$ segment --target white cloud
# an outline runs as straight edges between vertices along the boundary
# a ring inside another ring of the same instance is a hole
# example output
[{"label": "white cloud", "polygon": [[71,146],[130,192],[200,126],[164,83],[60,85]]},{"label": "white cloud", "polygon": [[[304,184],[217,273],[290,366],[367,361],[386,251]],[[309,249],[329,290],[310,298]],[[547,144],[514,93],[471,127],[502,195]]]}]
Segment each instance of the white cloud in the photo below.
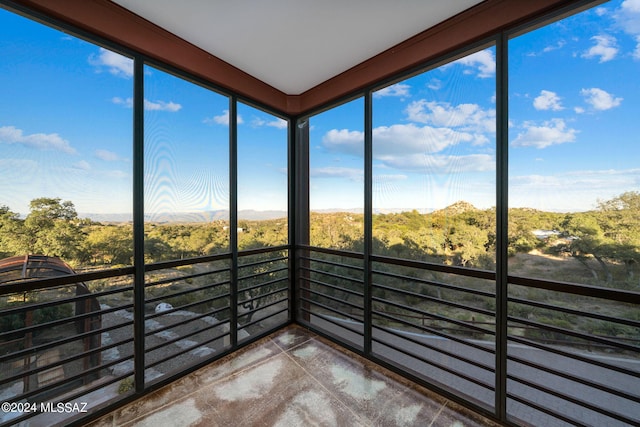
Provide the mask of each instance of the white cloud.
[{"label": "white cloud", "polygon": [[590,88],[588,89],[582,89],[580,93],[585,97],[585,101],[595,109],[598,110],[607,110],[619,106],[624,98],[615,97],[611,94],[601,89],[597,88]]},{"label": "white cloud", "polygon": [[428,101],[423,99],[411,103],[406,110],[409,120],[420,123],[431,124],[437,126],[452,127],[459,128],[463,130],[485,133],[495,133],[495,109],[482,109],[478,104],[460,104],[456,106],[452,106],[448,103],[442,102]]},{"label": "white cloud", "polygon": [[533,122],[525,122],[524,125],[525,130],[519,134],[512,143],[513,146],[543,148],[550,146],[574,141],[578,131],[567,127],[563,119],[553,119],[545,122],[540,126],[536,126]]},{"label": "white cloud", "polygon": [[338,167],[325,167],[321,168],[310,168],[310,176],[317,178],[346,178],[359,181],[363,179],[364,175],[363,169],[354,168]]},{"label": "white cloud", "polygon": [[[162,111],[175,112],[179,111],[182,107],[180,104],[172,102],[173,101],[167,102],[158,100],[158,101],[153,102],[146,99],[144,101],[144,109],[148,111]],[[133,98],[130,97],[125,99],[118,97],[113,97],[111,102],[117,105],[121,105],[127,108],[133,108]]]},{"label": "white cloud", "polygon": [[621,3],[621,7],[615,11],[614,15],[613,15],[616,22],[628,35],[634,38],[636,46],[631,55],[635,60],[640,60],[640,0],[626,0]]},{"label": "white cloud", "polygon": [[563,109],[560,100],[561,98],[554,92],[546,90],[542,90],[539,96],[535,98],[533,103],[534,107],[538,110],[549,110],[558,111]]},{"label": "white cloud", "polygon": [[428,88],[432,90],[438,90],[442,88],[442,81],[438,79],[434,78],[432,78],[427,85]]},{"label": "white cloud", "polygon": [[574,111],[578,114],[583,114],[585,111],[585,109],[581,107],[574,107]]},{"label": "white cloud", "polygon": [[600,16],[605,16],[608,12],[608,10],[604,7],[599,7],[595,9],[595,11],[596,15],[602,17]]},{"label": "white cloud", "polygon": [[[427,126],[420,127],[413,124],[397,124],[388,127],[384,126],[373,129],[373,155],[379,168],[394,168],[433,173],[446,173],[453,170],[460,171],[482,171],[491,170],[495,167],[493,157],[485,154],[475,154],[463,156],[442,154],[443,150],[461,143],[475,143],[478,136],[465,132],[461,132],[448,128],[438,128]],[[323,146],[328,150],[362,157],[364,153],[363,149],[364,137],[364,132],[334,129],[326,133],[323,139]]]},{"label": "white cloud", "polygon": [[387,96],[398,97],[405,97],[410,96],[410,86],[406,84],[401,83],[397,83],[386,87],[373,93],[374,97],[383,97]]},{"label": "white cloud", "polygon": [[485,49],[454,61],[454,63],[477,69],[477,75],[481,78],[488,78],[495,75],[496,67],[496,63],[492,50]]},{"label": "white cloud", "polygon": [[377,159],[384,162],[388,166],[398,169],[429,173],[430,174],[452,174],[464,172],[483,172],[495,170],[495,160],[491,155],[485,154],[455,155],[425,154],[421,152],[408,155],[400,156],[376,156]]},{"label": "white cloud", "polygon": [[120,157],[115,153],[107,150],[101,149],[97,149],[95,152],[95,156],[100,159],[106,161],[116,161],[120,160]]},{"label": "white cloud", "polygon": [[[289,123],[285,120],[280,118],[276,118],[273,120],[267,121],[263,119],[255,116],[251,122],[251,126],[255,127],[259,127],[264,126],[273,127],[279,129],[287,129]],[[241,121],[238,123],[242,123]]]},{"label": "white cloud", "polygon": [[60,151],[69,154],[75,154],[76,150],[72,147],[68,141],[60,137],[57,133],[47,134],[40,133],[25,135],[23,131],[13,126],[4,126],[0,128],[0,143],[14,144],[15,143],[41,150],[49,150]]},{"label": "white cloud", "polygon": [[125,99],[118,97],[113,97],[111,101],[115,104],[117,105],[121,105],[127,108],[133,108],[133,98],[130,97]]},{"label": "white cloud", "polygon": [[182,107],[181,105],[173,102],[172,101],[168,102],[158,100],[158,101],[153,102],[146,99],[144,101],[144,109],[148,111],[162,111],[175,112],[179,111]]},{"label": "white cloud", "polygon": [[589,58],[599,57],[599,62],[601,63],[609,61],[615,58],[619,50],[617,47],[617,41],[615,37],[608,35],[599,35],[591,38],[596,44],[582,55],[582,57]]},{"label": "white cloud", "polygon": [[87,171],[91,170],[91,166],[87,161],[83,160],[82,160],[78,162],[74,164],[73,163],[73,167],[80,170]]},{"label": "white cloud", "polygon": [[[229,110],[224,109],[221,115],[214,116],[210,118],[205,118],[202,123],[211,124],[216,124],[228,126],[229,124]],[[237,123],[242,125],[243,121],[243,120],[241,116],[239,114],[237,117]]]},{"label": "white cloud", "polygon": [[133,76],[133,60],[121,55],[100,47],[98,55],[91,55],[89,58],[89,63],[94,66],[100,71],[105,68],[112,74],[120,77],[129,78]]},{"label": "white cloud", "polygon": [[559,40],[555,45],[551,45],[544,48],[543,51],[545,53],[560,49],[565,46],[566,42],[563,40]]},{"label": "white cloud", "polygon": [[511,206],[522,206],[553,211],[583,211],[596,208],[597,199],[604,200],[610,199],[624,192],[636,189],[640,180],[640,168],[633,169],[617,170],[612,169],[604,170],[583,170],[564,172],[560,170],[551,175],[535,175],[511,176],[509,181],[510,191],[509,202]]}]

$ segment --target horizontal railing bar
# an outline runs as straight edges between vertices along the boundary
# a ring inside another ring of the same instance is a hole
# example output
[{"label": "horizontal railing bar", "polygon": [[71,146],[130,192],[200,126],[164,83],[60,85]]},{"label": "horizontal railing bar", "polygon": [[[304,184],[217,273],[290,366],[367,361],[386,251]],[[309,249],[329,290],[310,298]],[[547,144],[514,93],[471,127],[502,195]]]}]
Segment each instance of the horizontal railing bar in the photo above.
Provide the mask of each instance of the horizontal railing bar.
[{"label": "horizontal railing bar", "polygon": [[605,385],[593,382],[583,378],[555,369],[552,367],[536,363],[523,358],[511,355],[507,355],[507,359],[548,373],[560,377],[612,394],[630,400],[640,403],[640,396],[636,395],[632,395],[620,390],[615,389]]},{"label": "horizontal railing bar", "polygon": [[288,291],[289,290],[289,286],[287,284],[287,286],[273,290],[264,294],[261,294],[257,296],[242,300],[238,300],[238,305],[243,305],[247,303],[251,302],[271,296],[279,293]]},{"label": "horizontal railing bar", "polygon": [[[218,322],[203,328],[194,330],[188,333],[180,335],[174,338],[169,339],[165,341],[154,346],[145,346],[145,353],[149,353],[159,349],[167,347],[175,343],[190,337],[210,330],[230,322],[230,319],[224,319],[220,320],[216,319]],[[156,330],[149,332],[145,332],[145,338],[152,336],[157,333],[170,329],[176,326],[181,326],[182,323],[180,324],[170,325],[172,326],[168,328],[164,328]],[[229,334],[227,332],[222,335]]]},{"label": "horizontal railing bar", "polygon": [[[145,369],[153,368],[154,367],[169,360],[198,348],[203,347],[212,342],[227,336],[231,333],[227,332],[220,335],[215,336],[209,339],[191,347],[186,348],[174,353],[170,353],[170,354],[151,363],[145,365]],[[149,351],[154,351],[152,350],[146,350]]]},{"label": "horizontal railing bar", "polygon": [[244,268],[253,267],[260,265],[278,262],[283,261],[288,261],[289,257],[285,255],[286,256],[275,257],[277,258],[272,258],[264,260],[260,260],[243,264],[238,264],[238,269]]},{"label": "horizontal railing bar", "polygon": [[134,274],[134,267],[124,267],[92,272],[84,272],[47,278],[37,279],[29,279],[16,283],[7,283],[0,286],[0,296],[18,293],[29,292],[43,289],[59,287],[79,283],[108,278],[123,276],[128,276]]},{"label": "horizontal railing bar", "polygon": [[495,335],[495,331],[484,329],[474,325],[470,325],[467,323],[434,313],[429,313],[425,311],[415,308],[376,297],[372,297],[372,300],[378,302],[389,305],[423,315],[426,317],[450,323],[484,334]]},{"label": "horizontal railing bar", "polygon": [[306,271],[308,272],[330,277],[340,280],[344,280],[362,285],[363,285],[362,279],[350,277],[333,273],[323,271],[312,268],[305,267],[301,267],[300,270]]},{"label": "horizontal railing bar", "polygon": [[511,316],[508,316],[507,320],[513,322],[522,324],[539,329],[546,330],[563,334],[588,341],[597,342],[611,347],[618,348],[638,353],[640,353],[640,347],[614,341],[609,339],[574,331],[564,328],[544,324],[526,319],[519,318]]},{"label": "horizontal railing bar", "polygon": [[262,288],[266,286],[269,286],[284,281],[288,281],[289,277],[287,276],[283,276],[285,277],[280,277],[254,285],[246,287],[247,288],[238,288],[238,293],[242,291],[249,291]]},{"label": "horizontal railing bar", "polygon": [[[579,421],[578,420],[567,415],[561,414],[549,408],[541,406],[537,403],[519,396],[507,393],[507,398],[510,398],[530,408],[532,408],[538,411],[574,426],[584,426],[584,423]],[[509,416],[512,414],[506,414]],[[526,423],[522,425],[527,425]]]},{"label": "horizontal railing bar", "polygon": [[[145,315],[145,320],[152,319],[163,315],[168,314],[175,312],[180,311],[193,307],[218,300],[231,297],[229,292],[225,294],[219,295],[214,297],[203,300],[199,300],[194,302],[170,309],[166,310],[156,313]],[[173,295],[162,298],[165,299],[170,298],[174,296]],[[145,305],[150,302],[148,299],[145,303]],[[227,305],[226,308],[230,308]]]},{"label": "horizontal railing bar", "polygon": [[[90,351],[75,354],[71,356],[43,366],[33,368],[28,371],[22,371],[7,378],[3,378],[0,382],[0,384],[5,384],[13,381],[22,379],[26,376],[36,374],[54,367],[75,361],[110,349],[119,346],[124,345],[133,341],[133,337],[121,341],[89,350]],[[102,364],[99,366],[106,366]]]},{"label": "horizontal railing bar", "polygon": [[364,255],[361,253],[351,251],[347,251],[328,248],[314,246],[304,245],[297,245],[295,249],[303,250],[307,250],[312,252],[316,252],[344,257],[360,259],[364,259]]},{"label": "horizontal railing bar", "polygon": [[144,268],[145,272],[154,271],[178,267],[188,265],[192,265],[212,262],[231,259],[231,253],[225,253],[221,254],[216,254],[204,256],[187,258],[183,259],[175,260],[163,261],[150,264],[145,264]]},{"label": "horizontal railing bar", "polygon": [[196,287],[176,292],[169,294],[159,296],[155,296],[150,298],[145,299],[145,303],[151,303],[163,300],[171,297],[175,297],[208,290],[217,288],[226,285],[230,284],[229,279],[224,281],[218,282],[210,284],[200,287]]},{"label": "horizontal railing bar", "polygon": [[90,337],[99,333],[108,332],[115,329],[134,324],[131,320],[123,323],[82,333],[73,335],[56,341],[52,341],[38,346],[34,346],[8,354],[0,356],[0,363],[10,359],[24,356],[44,350],[66,344],[76,341],[80,341],[85,338]]},{"label": "horizontal railing bar", "polygon": [[436,287],[482,296],[484,297],[495,298],[496,296],[495,292],[490,292],[478,290],[431,280],[430,280],[392,273],[386,272],[382,272],[377,270],[373,270],[372,273],[375,275],[383,275],[389,277],[400,279],[405,281],[416,282],[429,285]]},{"label": "horizontal railing bar", "polygon": [[286,251],[292,251],[292,245],[285,244],[283,245],[253,249],[243,250],[238,251],[238,257],[242,257],[260,254],[273,252]]},{"label": "horizontal railing bar", "polygon": [[131,355],[107,363],[99,366],[88,369],[78,374],[68,377],[66,377],[60,381],[52,383],[42,387],[21,394],[15,397],[15,400],[28,399],[28,398],[53,389],[65,384],[92,374],[100,371],[100,370],[109,368],[109,367],[133,358],[135,356]]},{"label": "horizontal railing bar", "polygon": [[327,305],[314,300],[303,297],[300,297],[300,299],[306,302],[308,302],[318,307],[322,308],[338,315],[344,316],[347,318],[357,322],[362,323],[363,319],[358,318],[353,315],[343,312]]},{"label": "horizontal railing bar", "polygon": [[[320,281],[315,279],[308,278],[304,278],[300,280],[309,284],[313,284],[333,289],[340,292],[344,292],[358,297],[363,298],[363,294],[356,291],[345,288],[325,282]],[[312,289],[307,287],[302,288],[305,289]]]},{"label": "horizontal railing bar", "polygon": [[496,280],[496,274],[492,271],[483,270],[464,267],[457,267],[422,261],[411,260],[377,255],[371,255],[371,261],[381,263],[415,268],[423,270],[435,271],[444,273],[448,273],[456,275],[492,280]]},{"label": "horizontal railing bar", "polygon": [[0,309],[0,316],[10,315],[32,310],[65,304],[109,295],[133,290],[133,286],[121,287],[123,288],[112,289],[108,291],[78,295],[63,299],[31,303],[26,303],[10,308]]},{"label": "horizontal railing bar", "polygon": [[[638,421],[637,419],[632,419],[618,413],[610,411],[602,407],[598,406],[579,398],[572,396],[533,382],[510,373],[507,373],[507,379],[520,383],[532,388],[577,405],[590,410],[629,424],[632,425]],[[512,395],[511,393],[507,393],[508,397]]]},{"label": "horizontal railing bar", "polygon": [[[238,329],[243,330],[249,327],[261,322],[265,320],[276,316],[280,314],[288,311],[288,307],[284,307],[286,308],[281,309],[266,316],[253,320],[252,321],[242,325],[239,325]],[[287,300],[282,300],[277,303],[279,303]]]},{"label": "horizontal railing bar", "polygon": [[361,310],[359,311],[364,311],[364,308],[360,305],[355,304],[347,301],[343,299],[341,299],[327,295],[321,292],[316,291],[309,288],[301,288],[302,290],[318,296],[324,298],[325,298],[343,305],[346,305],[354,309]]},{"label": "horizontal railing bar", "polygon": [[507,337],[511,341],[552,353],[571,359],[576,360],[596,366],[618,372],[635,377],[640,378],[640,373],[632,370],[615,365],[608,364],[600,361],[583,356],[578,353],[572,353],[559,349],[541,344],[531,340],[511,335]]},{"label": "horizontal railing bar", "polygon": [[[353,328],[349,327],[345,324],[332,319],[320,313],[315,312],[300,306],[300,310],[317,317],[325,321],[347,330],[353,333],[362,337],[364,333]],[[362,325],[362,320],[358,322]],[[313,323],[309,322],[310,325],[313,325]],[[316,324],[314,327],[318,327]],[[332,335],[336,335],[333,332]],[[318,328],[321,329],[323,328]]]},{"label": "horizontal railing bar", "polygon": [[[69,402],[81,396],[86,395],[92,392],[127,378],[134,373],[127,373],[122,375],[109,378],[105,377],[100,380],[96,381],[97,384],[91,387],[83,387],[82,390],[74,394],[65,396],[65,400]],[[37,411],[35,412],[28,412],[21,416],[11,419],[4,423],[0,424],[1,427],[17,425],[23,421],[41,414],[43,412]]]},{"label": "horizontal railing bar", "polygon": [[495,312],[470,306],[468,306],[450,301],[433,297],[410,291],[394,288],[389,286],[372,283],[372,286],[379,289],[384,289],[393,292],[399,293],[405,295],[410,296],[444,305],[452,307],[458,308],[493,317],[495,316]]},{"label": "horizontal railing bar", "polygon": [[148,337],[167,330],[193,322],[194,320],[198,320],[202,318],[210,316],[218,320],[214,315],[218,313],[227,310],[231,309],[228,307],[222,307],[215,310],[197,315],[198,316],[189,317],[184,320],[166,325],[159,328],[147,331],[145,330],[144,336]]},{"label": "horizontal railing bar", "polygon": [[515,276],[508,276],[508,283],[532,288],[544,289],[564,293],[586,296],[632,304],[640,304],[640,292],[635,292],[615,289],[588,285],[577,284],[569,282],[550,281],[548,280],[527,278]]},{"label": "horizontal railing bar", "polygon": [[[283,302],[288,301],[287,297],[277,300],[273,301],[265,305],[257,307],[257,308],[244,312],[243,313],[238,315],[238,318],[246,317],[250,315],[263,310],[269,307],[277,305]],[[246,323],[245,325],[241,325],[242,328],[246,327]],[[267,316],[263,318],[267,318],[271,316]]]},{"label": "horizontal railing bar", "polygon": [[[487,384],[476,378],[469,376],[433,360],[428,360],[419,355],[418,355],[411,351],[405,349],[397,348],[378,338],[372,337],[372,340],[380,344],[421,361],[426,364],[446,372],[464,380],[472,383],[491,391],[496,390],[492,385]],[[396,362],[393,364],[403,366]]]},{"label": "horizontal railing bar", "polygon": [[416,329],[453,341],[491,354],[495,354],[495,351],[484,347],[478,344],[469,341],[462,338],[457,337],[453,335],[449,335],[436,329],[422,325],[417,325],[406,321],[406,320],[377,311],[373,310],[373,314],[387,319],[392,320]]},{"label": "horizontal railing bar", "polygon": [[267,275],[272,274],[278,273],[284,271],[288,271],[289,267],[288,266],[284,266],[276,269],[260,272],[238,277],[238,281],[241,281],[259,277]]},{"label": "horizontal railing bar", "polygon": [[540,308],[550,310],[576,315],[582,317],[587,317],[595,319],[613,322],[630,326],[640,328],[640,322],[627,319],[613,317],[587,311],[583,311],[539,302],[520,298],[509,297],[507,301],[511,302]]},{"label": "horizontal railing bar", "polygon": [[[391,328],[379,325],[372,325],[373,329],[378,329],[390,334],[418,345],[448,356],[454,359],[459,360],[482,369],[488,372],[495,373],[495,367],[487,365],[456,354],[447,350],[441,349],[433,345],[421,341],[409,335],[400,332]],[[487,352],[493,355],[496,352],[488,350]],[[389,347],[396,348],[394,345],[386,344]]]},{"label": "horizontal railing bar", "polygon": [[[36,332],[39,330],[81,320],[99,316],[113,312],[133,307],[133,304],[128,304],[123,306],[111,307],[107,309],[103,309],[60,319],[44,323],[33,325],[31,326],[0,333],[0,340],[7,336],[14,335],[20,335],[32,332]],[[4,315],[0,313],[0,317]]]},{"label": "horizontal railing bar", "polygon": [[364,270],[364,266],[359,266],[341,263],[333,261],[320,259],[311,257],[307,257],[301,256],[300,259],[314,263],[333,266],[347,269],[354,270],[361,272]]},{"label": "horizontal railing bar", "polygon": [[145,284],[145,288],[151,288],[155,286],[161,285],[178,281],[184,281],[190,279],[217,274],[230,272],[230,268],[226,268],[222,269],[208,271],[180,276],[163,279],[152,281],[147,281]]}]

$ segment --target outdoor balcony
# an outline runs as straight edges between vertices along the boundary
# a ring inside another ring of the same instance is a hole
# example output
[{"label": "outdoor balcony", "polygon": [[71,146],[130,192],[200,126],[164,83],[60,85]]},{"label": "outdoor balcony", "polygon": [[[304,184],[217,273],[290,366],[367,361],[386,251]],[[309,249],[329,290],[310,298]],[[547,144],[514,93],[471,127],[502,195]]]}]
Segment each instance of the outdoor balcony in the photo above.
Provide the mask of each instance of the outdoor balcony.
[{"label": "outdoor balcony", "polygon": [[638,120],[640,116],[640,7],[632,0],[483,0],[380,2],[349,0],[249,2],[208,1],[103,0],[0,0],[0,402],[0,427],[188,424],[201,425],[472,426],[476,425],[625,427],[640,424],[640,152]]},{"label": "outdoor balcony", "polygon": [[90,427],[183,425],[220,427],[225,426],[368,426],[465,427],[497,426],[497,424],[441,396],[399,376],[297,325],[292,325],[279,330],[233,354],[208,365],[182,378],[91,423]]}]

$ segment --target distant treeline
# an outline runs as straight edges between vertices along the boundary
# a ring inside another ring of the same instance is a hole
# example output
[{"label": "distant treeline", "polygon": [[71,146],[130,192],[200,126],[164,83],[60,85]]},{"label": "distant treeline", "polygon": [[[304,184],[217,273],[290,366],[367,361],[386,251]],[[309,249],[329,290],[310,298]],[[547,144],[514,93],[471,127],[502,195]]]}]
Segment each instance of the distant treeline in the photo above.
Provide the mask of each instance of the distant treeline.
[{"label": "distant treeline", "polygon": [[[575,213],[553,213],[524,208],[509,209],[508,254],[526,253],[536,249],[546,254],[572,257],[581,262],[593,277],[595,283],[610,286],[631,288],[640,287],[640,192],[626,192],[610,200],[600,202],[595,210]],[[100,266],[131,265],[133,257],[133,232],[131,223],[109,224],[79,218],[72,202],[54,198],[39,198],[31,201],[29,214],[23,219],[7,206],[0,206],[0,258],[30,253],[58,256],[77,268]],[[479,210],[465,202],[459,202],[447,208],[426,214],[413,211],[373,215],[373,250],[375,254],[485,269],[494,269],[496,254],[496,209]],[[146,223],[145,228],[145,261],[152,262],[229,252],[229,222],[221,219],[207,223]],[[363,250],[364,222],[362,213],[311,213],[309,242],[313,245],[359,252]],[[238,244],[240,250],[287,244],[288,228],[286,218],[279,219],[239,221]],[[533,234],[537,230],[546,230],[546,234]]]}]

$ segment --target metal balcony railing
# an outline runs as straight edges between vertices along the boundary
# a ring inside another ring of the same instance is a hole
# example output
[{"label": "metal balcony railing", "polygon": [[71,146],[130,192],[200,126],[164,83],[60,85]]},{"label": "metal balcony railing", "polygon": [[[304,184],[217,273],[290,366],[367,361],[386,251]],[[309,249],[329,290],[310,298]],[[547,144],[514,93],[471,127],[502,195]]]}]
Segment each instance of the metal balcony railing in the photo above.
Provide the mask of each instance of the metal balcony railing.
[{"label": "metal balcony railing", "polygon": [[[133,267],[81,273],[43,279],[20,280],[0,285],[0,396],[9,404],[0,415],[0,425],[12,425],[23,421],[50,424],[75,421],[133,399],[267,334],[290,322],[290,280],[289,249],[285,246],[240,252],[234,260],[232,253],[151,264],[144,266],[144,304],[136,305]],[[90,292],[76,296],[75,289],[80,283]],[[142,311],[143,325],[136,324],[136,310]],[[145,363],[143,376],[136,371],[141,359]],[[53,411],[58,403],[69,404],[61,411]],[[141,387],[136,382],[137,375],[144,379]],[[143,343],[141,352],[135,343],[138,339]]]},{"label": "metal balcony railing", "polygon": [[[506,421],[518,425],[636,425],[640,420],[640,308],[640,296],[637,292],[575,284],[508,276],[507,315],[504,325],[497,322],[496,276],[493,272],[370,255],[370,265],[366,267],[363,254],[313,247],[300,247],[298,321],[379,363],[392,368],[417,381],[473,406],[478,410],[500,419],[495,403],[502,401],[506,408]],[[506,361],[506,378],[501,378],[500,360]],[[506,381],[505,391],[498,387],[499,381]],[[502,329],[506,331],[503,342],[500,338]]]}]

